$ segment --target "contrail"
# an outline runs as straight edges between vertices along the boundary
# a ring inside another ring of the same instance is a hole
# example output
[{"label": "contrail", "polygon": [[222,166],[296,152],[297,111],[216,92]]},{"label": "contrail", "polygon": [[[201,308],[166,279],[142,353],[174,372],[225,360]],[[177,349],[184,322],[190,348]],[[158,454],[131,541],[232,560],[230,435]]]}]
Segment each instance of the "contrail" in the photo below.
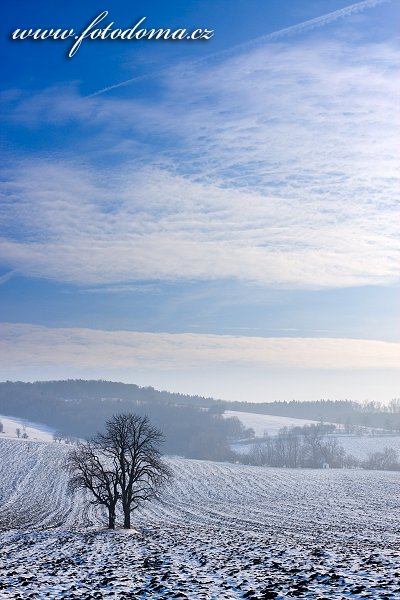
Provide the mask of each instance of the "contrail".
[{"label": "contrail", "polygon": [[[389,0],[364,0],[343,8],[283,29],[261,36],[250,41],[239,44],[231,48],[226,49],[207,56],[184,64],[189,67],[216,59],[229,57],[246,50],[249,50],[260,46],[269,41],[278,39],[285,36],[306,31],[323,26],[337,20],[363,11],[368,8],[388,2]],[[165,69],[164,68],[144,75],[138,76],[110,86],[101,89],[85,97],[90,98],[133,83],[148,79],[162,73]]]},{"label": "contrail", "polygon": [[4,274],[5,275],[0,276],[0,285],[4,284],[5,283],[13,277],[13,276],[16,272],[17,271],[13,270],[9,272]]}]

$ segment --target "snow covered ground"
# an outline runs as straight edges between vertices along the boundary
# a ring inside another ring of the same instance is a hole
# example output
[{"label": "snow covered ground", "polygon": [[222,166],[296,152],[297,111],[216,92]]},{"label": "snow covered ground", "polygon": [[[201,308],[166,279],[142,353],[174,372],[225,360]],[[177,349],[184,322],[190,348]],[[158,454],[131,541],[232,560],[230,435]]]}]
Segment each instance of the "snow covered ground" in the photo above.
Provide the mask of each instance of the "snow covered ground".
[{"label": "snow covered ground", "polygon": [[287,417],[237,411],[225,411],[223,416],[227,418],[232,417],[237,417],[247,428],[252,427],[257,437],[258,436],[262,436],[266,431],[269,435],[275,435],[284,427],[302,427],[306,425],[319,422],[317,421]]},{"label": "snow covered ground", "polygon": [[247,598],[262,599],[311,598],[315,599],[358,598],[394,599],[400,597],[400,474],[391,472],[273,469],[181,459],[169,459],[176,477],[161,499],[134,515],[134,532],[104,530],[105,518],[101,511],[88,503],[84,495],[70,497],[66,492],[67,478],[61,467],[67,449],[64,445],[0,439],[0,599],[69,598],[150,599],[154,598],[219,599]]},{"label": "snow covered ground", "polygon": [[53,440],[53,436],[54,430],[46,425],[37,423],[33,423],[25,419],[12,417],[8,417],[0,415],[0,421],[3,425],[3,431],[0,435],[0,438],[18,438],[17,431],[19,428],[21,436],[25,432],[29,440],[49,442]]},{"label": "snow covered ground", "polygon": [[[392,435],[376,435],[372,436],[346,435],[332,435],[332,437],[337,439],[339,445],[343,447],[346,453],[351,455],[360,460],[367,459],[369,454],[377,452],[381,452],[386,448],[392,448],[397,452],[400,458],[400,436]],[[250,452],[254,446],[254,442],[237,442],[230,445],[232,449],[241,454],[246,454]]]},{"label": "snow covered ground", "polygon": [[366,459],[368,455],[377,452],[382,452],[387,447],[395,449],[400,457],[400,436],[396,435],[376,435],[364,436],[351,435],[347,436],[337,436],[338,443],[345,449],[346,453],[354,456],[359,459]]},{"label": "snow covered ground", "polygon": [[[336,436],[339,444],[344,448],[347,454],[350,454],[359,459],[367,459],[369,454],[382,451],[387,447],[395,448],[400,457],[400,436],[396,435],[374,435],[370,433],[367,435],[348,435],[342,434]],[[262,436],[266,431],[270,436],[277,435],[280,429],[284,427],[290,428],[319,422],[317,421],[285,417],[242,412],[238,411],[225,411],[224,417],[238,417],[246,427],[251,427],[254,429],[256,436]],[[251,443],[239,443],[232,444],[232,448],[239,453],[248,453],[254,445]],[[341,425],[336,425],[339,429]]]}]

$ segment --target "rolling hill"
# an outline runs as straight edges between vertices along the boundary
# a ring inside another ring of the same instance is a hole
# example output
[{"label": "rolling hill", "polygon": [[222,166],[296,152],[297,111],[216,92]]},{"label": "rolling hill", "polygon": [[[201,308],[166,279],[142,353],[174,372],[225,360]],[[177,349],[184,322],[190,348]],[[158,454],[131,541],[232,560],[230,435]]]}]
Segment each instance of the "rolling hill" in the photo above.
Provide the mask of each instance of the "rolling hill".
[{"label": "rolling hill", "polygon": [[400,528],[399,473],[350,470],[298,470],[263,468],[185,459],[168,459],[175,479],[159,501],[143,508],[134,515],[134,530],[105,531],[105,515],[88,502],[84,494],[67,495],[67,477],[61,466],[69,446],[53,443],[35,443],[28,440],[0,440],[1,501],[0,505],[1,551],[0,594],[2,598],[186,598],[190,599],[247,598],[341,598],[345,596],[394,599],[399,590],[398,583]]}]

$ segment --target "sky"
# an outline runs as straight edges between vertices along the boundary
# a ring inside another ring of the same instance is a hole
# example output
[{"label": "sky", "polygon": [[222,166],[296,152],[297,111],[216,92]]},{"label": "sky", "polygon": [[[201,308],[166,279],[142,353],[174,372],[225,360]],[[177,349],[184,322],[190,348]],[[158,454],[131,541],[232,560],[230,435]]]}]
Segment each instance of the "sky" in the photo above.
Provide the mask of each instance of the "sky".
[{"label": "sky", "polygon": [[[400,395],[399,246],[399,62],[398,31],[400,5],[397,0],[370,0],[354,3],[338,0],[204,0],[128,2],[32,2],[7,3],[1,27],[2,81],[1,91],[0,312],[0,379],[29,381],[68,378],[110,379],[179,392],[247,401],[342,399],[387,402]],[[75,40],[103,10],[109,12],[95,28],[128,29],[144,19],[137,29],[210,30],[210,39],[84,39],[71,57]],[[15,29],[74,29],[70,39],[12,39]]]}]

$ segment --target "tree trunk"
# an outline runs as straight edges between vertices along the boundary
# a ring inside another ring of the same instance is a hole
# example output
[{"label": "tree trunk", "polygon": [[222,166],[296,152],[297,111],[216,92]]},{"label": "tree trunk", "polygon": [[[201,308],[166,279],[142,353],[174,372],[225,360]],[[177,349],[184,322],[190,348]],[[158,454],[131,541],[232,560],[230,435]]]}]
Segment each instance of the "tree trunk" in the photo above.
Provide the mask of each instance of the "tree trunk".
[{"label": "tree trunk", "polygon": [[108,529],[115,529],[115,510],[113,509],[109,509],[109,516]]},{"label": "tree trunk", "polygon": [[130,529],[131,525],[131,514],[129,508],[125,508],[127,509],[124,509],[124,528],[126,529]]}]

